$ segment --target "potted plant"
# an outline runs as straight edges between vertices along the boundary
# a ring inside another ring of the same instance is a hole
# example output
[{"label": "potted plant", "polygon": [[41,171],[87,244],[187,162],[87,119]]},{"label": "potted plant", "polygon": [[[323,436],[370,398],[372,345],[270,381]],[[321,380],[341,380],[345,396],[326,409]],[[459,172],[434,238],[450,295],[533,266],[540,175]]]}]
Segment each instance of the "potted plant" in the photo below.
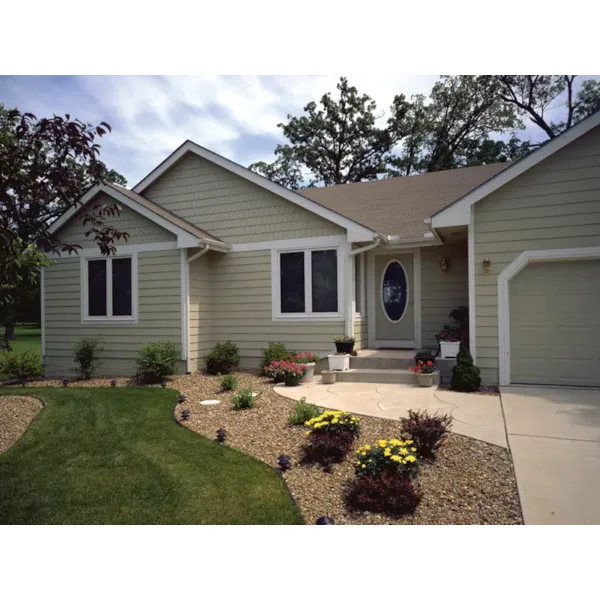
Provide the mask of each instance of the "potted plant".
[{"label": "potted plant", "polygon": [[414,358],[416,366],[419,361],[427,362],[430,361],[435,364],[435,351],[426,349],[420,349],[416,351]]},{"label": "potted plant", "polygon": [[285,386],[297,386],[306,373],[307,369],[306,365],[292,361],[282,360],[279,361],[275,360],[270,363],[265,369],[265,373],[269,376],[275,379],[283,379]]},{"label": "potted plant", "polygon": [[314,354],[310,352],[304,353],[299,353],[295,355],[295,362],[303,365],[306,367],[306,371],[300,383],[311,383],[314,379],[314,371],[316,364],[317,358]]},{"label": "potted plant", "polygon": [[440,345],[440,354],[441,358],[455,358],[459,352],[461,340],[461,334],[459,330],[446,325],[436,337]]},{"label": "potted plant", "polygon": [[458,328],[461,336],[461,341],[464,346],[468,348],[469,340],[469,311],[467,306],[460,306],[451,311],[450,315],[448,316],[452,319],[458,324]]},{"label": "potted plant", "polygon": [[417,365],[409,367],[409,370],[416,374],[418,384],[422,387],[431,387],[433,383],[433,379],[435,371],[435,364],[431,361],[424,362],[422,361],[418,361]]},{"label": "potted plant", "polygon": [[334,337],[334,341],[336,348],[336,352],[339,354],[352,354],[354,349],[355,339],[351,337],[345,335],[343,336],[338,336]]}]

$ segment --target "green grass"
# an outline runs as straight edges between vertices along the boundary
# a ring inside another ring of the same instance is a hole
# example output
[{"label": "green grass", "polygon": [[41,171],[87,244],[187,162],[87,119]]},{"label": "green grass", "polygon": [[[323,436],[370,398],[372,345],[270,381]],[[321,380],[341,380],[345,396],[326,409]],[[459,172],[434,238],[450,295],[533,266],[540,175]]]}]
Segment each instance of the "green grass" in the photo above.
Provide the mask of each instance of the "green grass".
[{"label": "green grass", "polygon": [[[41,330],[20,326],[15,328],[16,340],[12,341],[8,341],[13,351],[18,352],[30,349],[41,351]],[[4,328],[2,328],[0,336],[4,336]]]},{"label": "green grass", "polygon": [[[172,417],[177,394],[175,390],[152,388],[113,389],[109,388],[36,388],[19,389],[17,393],[30,393],[42,399],[45,405],[22,438],[0,458],[0,524],[298,524],[304,522],[275,471],[260,461],[194,433],[178,425]],[[3,389],[0,394],[14,394],[15,390]]]}]

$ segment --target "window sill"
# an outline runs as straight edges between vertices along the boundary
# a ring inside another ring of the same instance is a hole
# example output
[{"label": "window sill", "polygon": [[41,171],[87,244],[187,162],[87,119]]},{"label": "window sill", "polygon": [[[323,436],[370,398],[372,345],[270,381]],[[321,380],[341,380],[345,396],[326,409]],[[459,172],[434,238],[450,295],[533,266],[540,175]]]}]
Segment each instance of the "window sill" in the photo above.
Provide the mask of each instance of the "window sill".
[{"label": "window sill", "polygon": [[84,317],[81,322],[87,324],[91,323],[96,324],[134,324],[138,322],[137,318],[133,317],[123,317],[119,318],[111,317]]},{"label": "window sill", "polygon": [[291,315],[277,315],[273,316],[273,321],[284,322],[330,322],[343,321],[344,317],[341,315],[320,315],[316,314],[306,315],[300,315],[302,314],[295,315],[289,314]]}]

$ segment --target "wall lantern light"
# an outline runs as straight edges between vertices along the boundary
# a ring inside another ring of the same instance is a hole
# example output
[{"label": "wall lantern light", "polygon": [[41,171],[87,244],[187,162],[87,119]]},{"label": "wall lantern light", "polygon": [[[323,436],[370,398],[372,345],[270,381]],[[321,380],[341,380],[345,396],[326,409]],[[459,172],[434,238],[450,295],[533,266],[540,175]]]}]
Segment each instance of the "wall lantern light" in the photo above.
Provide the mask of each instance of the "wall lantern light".
[{"label": "wall lantern light", "polygon": [[439,266],[440,266],[440,270],[444,272],[448,270],[450,265],[449,264],[450,260],[445,257],[443,257],[441,258]]},{"label": "wall lantern light", "polygon": [[489,258],[485,258],[482,262],[484,274],[489,276],[491,269],[491,261]]}]

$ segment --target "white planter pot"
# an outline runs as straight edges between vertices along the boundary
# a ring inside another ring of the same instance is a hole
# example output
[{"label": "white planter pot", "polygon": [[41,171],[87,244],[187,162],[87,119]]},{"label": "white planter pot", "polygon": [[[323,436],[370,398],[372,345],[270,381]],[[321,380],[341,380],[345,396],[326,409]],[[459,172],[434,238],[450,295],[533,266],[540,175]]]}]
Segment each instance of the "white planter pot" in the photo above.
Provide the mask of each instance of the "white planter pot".
[{"label": "white planter pot", "polygon": [[335,354],[328,356],[328,360],[329,370],[332,371],[336,370],[339,371],[345,371],[349,369],[350,354],[339,355]]},{"label": "white planter pot", "polygon": [[317,363],[304,363],[307,368],[307,369],[305,374],[300,381],[301,384],[313,382],[314,378],[314,371],[316,364]]},{"label": "white planter pot", "polygon": [[459,351],[460,347],[460,341],[454,342],[440,341],[441,358],[455,358]]}]

